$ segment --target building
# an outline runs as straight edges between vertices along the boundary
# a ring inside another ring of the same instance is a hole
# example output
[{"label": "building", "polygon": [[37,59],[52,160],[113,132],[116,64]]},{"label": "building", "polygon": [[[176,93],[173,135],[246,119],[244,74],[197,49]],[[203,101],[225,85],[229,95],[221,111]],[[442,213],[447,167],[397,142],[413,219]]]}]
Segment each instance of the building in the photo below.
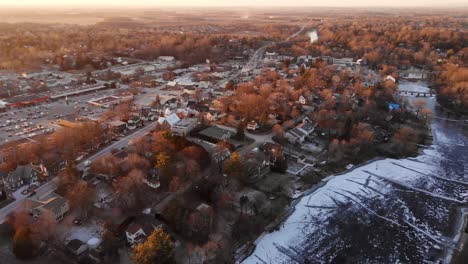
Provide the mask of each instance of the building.
[{"label": "building", "polygon": [[75,255],[78,256],[80,255],[88,249],[87,244],[78,239],[74,239],[70,241],[69,241],[67,245],[66,245],[68,250]]},{"label": "building", "polygon": [[7,188],[11,190],[14,190],[24,185],[29,184],[29,185],[38,183],[39,177],[47,177],[48,173],[47,169],[42,165],[37,166],[30,164],[26,165],[18,165],[14,171],[8,174],[4,182]]},{"label": "building", "polygon": [[298,100],[298,101],[301,105],[305,105],[307,102],[306,98],[302,95],[301,95]]},{"label": "building", "polygon": [[233,133],[233,132],[226,130],[217,126],[211,126],[199,132],[200,135],[206,137],[206,138],[216,142],[230,139]]},{"label": "building", "polygon": [[125,122],[117,120],[116,120],[109,122],[108,125],[111,132],[115,134],[119,134],[125,131],[126,130],[126,126],[127,124]]},{"label": "building", "polygon": [[159,55],[158,60],[166,62],[173,62],[175,61],[175,57],[171,56],[160,56]]},{"label": "building", "polygon": [[253,120],[248,123],[246,128],[248,129],[246,130],[250,130],[254,131],[259,128],[259,126],[257,122]]},{"label": "building", "polygon": [[429,74],[426,70],[414,67],[412,67],[406,70],[399,71],[399,76],[404,79],[415,80],[424,80],[428,78],[429,78]]},{"label": "building", "polygon": [[393,76],[389,75],[387,75],[384,79],[384,81],[390,80],[395,83],[396,81],[396,80]]},{"label": "building", "polygon": [[52,214],[57,222],[63,219],[63,217],[69,210],[69,205],[67,200],[59,195],[53,194],[51,198],[43,201],[37,200],[29,200],[31,203],[31,213],[34,218],[38,218],[43,212],[48,212]]},{"label": "building", "polygon": [[7,107],[7,103],[4,101],[0,100],[0,112],[5,111]]},{"label": "building", "polygon": [[286,132],[285,136],[291,143],[302,142],[304,141],[306,137],[310,135],[315,129],[316,125],[311,123],[306,120],[304,120],[304,122],[292,129],[287,132]]},{"label": "building", "polygon": [[158,172],[157,168],[153,168],[152,171],[151,175],[147,176],[143,181],[145,182],[147,186],[154,189],[158,189],[161,186],[159,178],[159,170]]},{"label": "building", "polygon": [[134,246],[145,241],[150,234],[155,230],[163,227],[162,223],[155,221],[152,223],[148,222],[142,223],[143,224],[137,223],[133,223],[129,225],[125,232],[128,243],[133,247]]},{"label": "building", "polygon": [[185,136],[189,134],[197,125],[198,123],[198,119],[196,118],[184,118],[176,123],[176,124],[171,127],[172,134],[180,136]]},{"label": "building", "polygon": [[171,128],[175,125],[181,120],[176,113],[171,113],[173,114],[170,114],[166,117],[159,117],[158,122],[161,125],[168,125],[170,129]]},{"label": "building", "polygon": [[123,92],[110,96],[108,96],[88,101],[87,103],[96,107],[103,108],[108,108],[114,105],[117,105],[123,102],[129,102],[133,100],[134,96],[130,93]]}]

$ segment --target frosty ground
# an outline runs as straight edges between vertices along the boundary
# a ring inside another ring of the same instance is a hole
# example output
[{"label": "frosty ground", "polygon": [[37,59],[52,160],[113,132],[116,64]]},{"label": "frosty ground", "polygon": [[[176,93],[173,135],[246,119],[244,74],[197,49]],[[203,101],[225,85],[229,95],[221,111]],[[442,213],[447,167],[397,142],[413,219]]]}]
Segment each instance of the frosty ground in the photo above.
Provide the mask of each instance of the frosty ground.
[{"label": "frosty ground", "polygon": [[263,236],[256,241],[257,247],[253,254],[243,262],[247,264],[256,263],[346,263],[419,263],[438,260],[450,249],[456,246],[453,238],[455,234],[454,225],[458,217],[457,208],[465,204],[468,197],[468,160],[466,132],[459,123],[435,118],[432,125],[433,145],[426,147],[418,157],[398,160],[386,159],[373,162],[342,175],[327,177],[325,185],[312,193],[303,197],[296,206],[294,211],[278,231]]}]

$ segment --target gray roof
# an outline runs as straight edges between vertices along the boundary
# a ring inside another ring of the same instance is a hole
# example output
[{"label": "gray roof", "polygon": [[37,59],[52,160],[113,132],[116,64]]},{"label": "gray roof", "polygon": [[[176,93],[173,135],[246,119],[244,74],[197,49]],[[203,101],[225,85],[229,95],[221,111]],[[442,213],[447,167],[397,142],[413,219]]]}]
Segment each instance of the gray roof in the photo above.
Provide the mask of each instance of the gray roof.
[{"label": "gray roof", "polygon": [[68,248],[74,251],[77,251],[81,246],[85,244],[85,243],[78,239],[74,239],[70,241],[69,241],[67,245]]},{"label": "gray roof", "polygon": [[9,181],[14,181],[22,179],[26,179],[31,177],[33,170],[32,166],[28,164],[29,165],[21,165],[17,166],[15,170],[9,174]]},{"label": "gray roof", "polygon": [[48,210],[54,213],[55,214],[61,213],[61,208],[67,203],[66,199],[58,195],[54,195],[53,197],[47,200],[43,201],[29,200],[32,204],[33,210],[35,209],[39,209]]},{"label": "gray roof", "polygon": [[232,132],[225,130],[217,126],[213,126],[211,127],[207,128],[199,132],[199,134],[213,138],[219,140],[223,140],[231,138]]}]

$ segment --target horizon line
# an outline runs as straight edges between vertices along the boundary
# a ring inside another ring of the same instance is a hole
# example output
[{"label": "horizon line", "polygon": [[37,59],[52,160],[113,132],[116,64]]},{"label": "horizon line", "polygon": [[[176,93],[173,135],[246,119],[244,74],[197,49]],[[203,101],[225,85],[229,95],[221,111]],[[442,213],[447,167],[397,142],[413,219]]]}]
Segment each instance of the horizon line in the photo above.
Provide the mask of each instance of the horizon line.
[{"label": "horizon line", "polygon": [[274,4],[269,6],[252,4],[253,5],[222,5],[172,5],[150,4],[142,4],[128,5],[122,4],[98,5],[80,4],[64,5],[42,4],[26,5],[16,4],[0,3],[0,7],[15,8],[86,8],[160,8],[258,8],[262,9],[285,8],[362,8],[368,9],[379,8],[388,8],[392,9],[405,8],[439,9],[468,8],[468,4],[462,3],[452,4],[451,6],[447,7],[451,3],[446,3],[438,5],[429,6],[419,5],[374,5],[370,6],[366,5],[338,5],[334,6],[326,5],[278,5]]}]

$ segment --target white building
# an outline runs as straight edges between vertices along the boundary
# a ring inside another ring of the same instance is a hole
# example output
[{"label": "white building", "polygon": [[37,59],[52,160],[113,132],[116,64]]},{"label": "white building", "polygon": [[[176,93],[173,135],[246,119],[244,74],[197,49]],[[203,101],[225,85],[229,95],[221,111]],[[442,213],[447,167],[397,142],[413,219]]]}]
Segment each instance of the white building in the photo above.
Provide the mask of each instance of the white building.
[{"label": "white building", "polygon": [[137,223],[133,223],[128,226],[128,227],[125,233],[126,233],[126,237],[128,242],[132,247],[140,243],[144,242],[151,233],[155,230],[161,228],[163,228],[163,225],[159,223],[154,224],[148,223],[143,224],[145,225],[141,225]]},{"label": "white building", "polygon": [[298,101],[301,105],[305,105],[307,102],[306,98],[302,95],[301,95],[298,100]]},{"label": "white building", "polygon": [[285,133],[285,136],[291,143],[302,142],[304,141],[306,137],[310,135],[315,129],[316,125],[306,121]]},{"label": "white building", "polygon": [[171,113],[173,114],[170,114],[165,117],[159,117],[158,122],[161,125],[167,123],[171,128],[181,120],[176,113]]},{"label": "white building", "polygon": [[175,57],[171,56],[160,56],[159,55],[158,60],[166,62],[173,62],[175,61]]},{"label": "white building", "polygon": [[248,129],[246,130],[250,130],[254,131],[259,128],[259,126],[257,122],[253,120],[252,121],[248,123],[246,128]]}]

